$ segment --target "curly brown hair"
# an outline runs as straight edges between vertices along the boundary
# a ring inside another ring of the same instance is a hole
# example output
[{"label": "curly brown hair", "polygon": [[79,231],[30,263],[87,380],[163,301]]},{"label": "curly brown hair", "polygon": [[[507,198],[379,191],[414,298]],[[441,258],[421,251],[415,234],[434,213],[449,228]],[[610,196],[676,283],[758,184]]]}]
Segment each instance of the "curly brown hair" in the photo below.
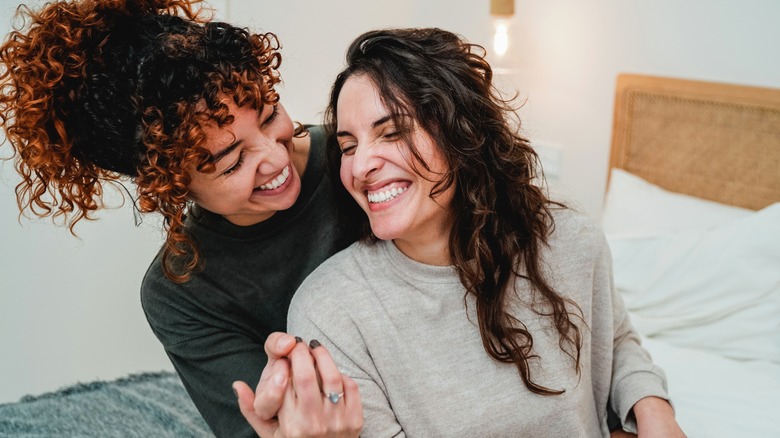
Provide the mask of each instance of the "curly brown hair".
[{"label": "curly brown hair", "polygon": [[205,172],[214,172],[213,156],[202,146],[205,138],[201,125],[210,120],[222,127],[234,121],[222,99],[229,95],[237,105],[259,109],[264,104],[275,104],[279,97],[274,87],[280,80],[278,71],[281,61],[278,39],[271,33],[260,34],[209,19],[196,0],[79,0],[49,2],[37,11],[23,5],[16,10],[20,22],[0,46],[0,114],[7,140],[14,149],[15,166],[23,181],[16,187],[18,209],[43,217],[63,218],[72,232],[75,224],[102,207],[103,184],[115,184],[125,176],[132,178],[138,189],[138,206],[142,212],[161,212],[167,236],[163,251],[163,265],[166,276],[181,283],[201,264],[196,244],[185,230],[184,222],[189,200],[190,169]]},{"label": "curly brown hair", "polygon": [[[555,226],[550,208],[566,208],[562,204],[550,201],[536,179],[543,179],[538,157],[528,140],[520,134],[512,99],[504,99],[492,84],[493,74],[482,47],[465,42],[455,33],[434,29],[392,29],[367,32],[356,39],[347,50],[347,67],[337,76],[326,112],[326,123],[330,133],[336,130],[338,97],[346,80],[355,75],[365,75],[373,82],[412,153],[422,167],[429,169],[410,140],[415,123],[429,135],[445,157],[449,170],[430,192],[431,198],[454,186],[455,192],[451,208],[454,218],[449,237],[450,258],[467,292],[475,297],[479,329],[485,350],[495,360],[514,364],[527,388],[537,394],[554,395],[564,392],[534,383],[530,372],[529,359],[533,358],[533,337],[524,324],[507,310],[514,290],[511,286],[518,277],[540,295],[542,304],[532,309],[540,315],[550,317],[559,333],[560,348],[573,359],[576,372],[580,373],[581,330],[572,320],[581,319],[581,310],[575,302],[556,293],[543,275],[540,254]],[[352,199],[344,207],[367,242],[375,241],[366,216]],[[336,170],[340,158],[339,145],[331,145],[328,153]]]}]

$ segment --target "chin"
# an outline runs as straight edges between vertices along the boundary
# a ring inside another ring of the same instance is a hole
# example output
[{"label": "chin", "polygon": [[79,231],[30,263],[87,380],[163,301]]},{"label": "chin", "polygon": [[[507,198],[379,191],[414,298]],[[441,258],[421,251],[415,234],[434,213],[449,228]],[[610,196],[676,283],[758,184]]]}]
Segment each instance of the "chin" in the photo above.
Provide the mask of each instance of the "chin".
[{"label": "chin", "polygon": [[401,234],[398,229],[393,227],[383,226],[378,223],[376,227],[372,222],[371,227],[372,232],[378,239],[383,240],[393,240],[399,238]]},{"label": "chin", "polygon": [[301,191],[301,186],[300,182],[296,180],[287,190],[285,194],[285,204],[289,204],[284,209],[292,207],[297,201]]}]

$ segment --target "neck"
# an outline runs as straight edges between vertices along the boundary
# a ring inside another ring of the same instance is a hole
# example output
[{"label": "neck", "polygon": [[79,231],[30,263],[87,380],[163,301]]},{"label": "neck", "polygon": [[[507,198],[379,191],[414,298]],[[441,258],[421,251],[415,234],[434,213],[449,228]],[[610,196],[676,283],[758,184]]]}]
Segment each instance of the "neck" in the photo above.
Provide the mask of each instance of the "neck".
[{"label": "neck", "polygon": [[438,266],[448,266],[452,264],[449,251],[449,238],[448,233],[442,233],[434,238],[427,237],[423,239],[416,240],[402,239],[394,239],[393,242],[402,253],[413,260],[424,264]]}]

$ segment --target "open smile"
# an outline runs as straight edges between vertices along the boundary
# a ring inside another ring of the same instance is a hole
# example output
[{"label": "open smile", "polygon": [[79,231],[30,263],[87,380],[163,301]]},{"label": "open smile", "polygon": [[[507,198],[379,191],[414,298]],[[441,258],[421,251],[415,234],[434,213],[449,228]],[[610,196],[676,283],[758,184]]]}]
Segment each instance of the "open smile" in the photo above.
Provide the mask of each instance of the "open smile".
[{"label": "open smile", "polygon": [[410,184],[408,183],[391,183],[377,190],[366,191],[367,198],[370,204],[380,204],[389,202],[401,195],[407,190]]},{"label": "open smile", "polygon": [[256,190],[263,191],[268,191],[276,189],[280,187],[286,183],[290,175],[290,169],[288,164],[275,178],[270,181],[257,187]]}]

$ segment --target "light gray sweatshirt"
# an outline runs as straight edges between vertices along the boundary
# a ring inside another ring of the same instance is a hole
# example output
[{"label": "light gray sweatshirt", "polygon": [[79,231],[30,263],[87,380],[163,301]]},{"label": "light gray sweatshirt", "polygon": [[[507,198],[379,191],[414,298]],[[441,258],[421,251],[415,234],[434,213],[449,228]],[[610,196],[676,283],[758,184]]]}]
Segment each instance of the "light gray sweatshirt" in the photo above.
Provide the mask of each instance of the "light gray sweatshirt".
[{"label": "light gray sweatshirt", "polygon": [[580,375],[575,372],[573,360],[559,348],[559,336],[549,318],[536,315],[527,305],[533,298],[526,282],[518,278],[514,285],[517,296],[510,309],[533,335],[533,352],[540,358],[531,360],[531,379],[548,388],[566,390],[561,396],[541,396],[527,390],[513,364],[495,362],[485,351],[479,333],[473,297],[464,298],[465,290],[453,268],[425,265],[405,257],[391,241],[370,245],[356,243],[326,261],[308,277],[295,294],[289,310],[288,329],[291,334],[319,341],[329,349],[341,371],[359,384],[365,419],[362,437],[506,437],[608,437],[607,404],[609,399],[626,427],[636,428],[630,410],[641,397],[656,396],[668,399],[664,375],[641,346],[621,300],[613,287],[610,252],[601,230],[585,216],[570,210],[555,210],[555,230],[542,257],[545,274],[556,292],[574,300],[581,308],[586,326],[576,319],[583,336]]}]

